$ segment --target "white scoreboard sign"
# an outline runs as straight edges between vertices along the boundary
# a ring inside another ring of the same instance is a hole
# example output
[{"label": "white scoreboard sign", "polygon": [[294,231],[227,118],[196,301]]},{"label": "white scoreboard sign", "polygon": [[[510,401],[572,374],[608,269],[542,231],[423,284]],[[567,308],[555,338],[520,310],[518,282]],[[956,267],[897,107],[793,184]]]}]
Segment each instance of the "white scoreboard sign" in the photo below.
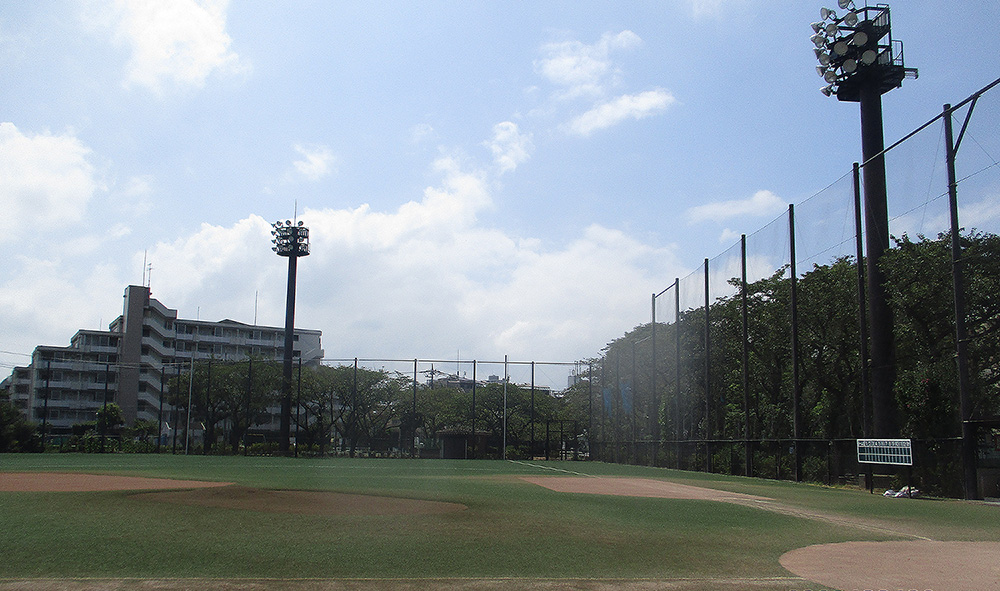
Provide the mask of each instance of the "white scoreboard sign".
[{"label": "white scoreboard sign", "polygon": [[859,463],[866,463],[900,465],[913,466],[911,439],[857,439],[857,445],[858,459]]}]

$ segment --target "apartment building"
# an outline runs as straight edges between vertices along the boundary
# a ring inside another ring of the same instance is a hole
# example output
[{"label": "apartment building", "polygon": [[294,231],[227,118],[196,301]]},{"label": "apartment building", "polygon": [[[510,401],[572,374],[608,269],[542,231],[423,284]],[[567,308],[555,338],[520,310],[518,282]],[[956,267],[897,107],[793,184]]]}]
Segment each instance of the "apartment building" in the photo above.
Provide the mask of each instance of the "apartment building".
[{"label": "apartment building", "polygon": [[[177,312],[151,297],[149,287],[131,285],[125,289],[123,313],[110,324],[108,331],[80,330],[74,335],[68,347],[36,346],[29,366],[16,368],[3,384],[9,389],[12,403],[36,423],[45,425],[48,434],[68,433],[73,424],[94,420],[105,400],[116,402],[122,409],[126,423],[133,423],[136,419],[157,420],[163,385],[178,365],[206,359],[237,361],[250,357],[279,360],[284,357],[284,328],[252,325],[227,319],[215,322],[178,318]],[[294,356],[304,364],[318,364],[323,357],[320,330],[295,329],[293,346]]]}]

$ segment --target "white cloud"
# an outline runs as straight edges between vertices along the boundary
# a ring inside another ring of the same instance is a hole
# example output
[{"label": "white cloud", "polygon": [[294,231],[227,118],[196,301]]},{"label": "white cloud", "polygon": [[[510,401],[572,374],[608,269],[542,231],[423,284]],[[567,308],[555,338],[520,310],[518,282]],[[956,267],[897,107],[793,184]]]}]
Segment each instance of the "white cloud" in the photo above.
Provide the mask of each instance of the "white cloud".
[{"label": "white cloud", "polygon": [[493,139],[486,143],[494,156],[494,160],[501,173],[509,172],[515,170],[518,165],[528,160],[530,153],[533,148],[532,141],[532,134],[528,133],[522,134],[515,123],[508,121],[496,124],[493,129]]},{"label": "white cloud", "polygon": [[0,126],[0,208],[4,212],[0,219],[0,242],[18,240],[32,226],[38,224],[47,229],[65,227],[78,223],[84,218],[88,204],[100,187],[89,159],[91,151],[70,133],[64,135],[40,134],[23,134],[13,123],[3,122]]},{"label": "white cloud", "polygon": [[297,144],[292,147],[304,158],[293,162],[293,166],[298,174],[311,181],[317,181],[333,172],[333,168],[336,163],[336,157],[331,150],[327,146],[319,145],[305,145]]},{"label": "white cloud", "polygon": [[[122,277],[112,265],[103,264],[69,267],[50,260],[33,258],[22,260],[19,270],[4,269],[5,282],[0,285],[0,307],[4,312],[0,317],[0,334],[4,335],[4,350],[29,354],[37,344],[66,346],[76,329],[82,328],[106,330],[114,316],[121,313],[121,296],[124,286]],[[29,358],[17,358],[17,363],[28,364]]]},{"label": "white cloud", "polygon": [[[365,205],[348,209],[308,209],[299,217],[310,228],[311,254],[298,264],[297,325],[324,330],[324,346],[329,357],[424,358],[449,355],[460,349],[468,358],[497,359],[508,353],[515,359],[569,360],[594,354],[625,327],[646,321],[648,302],[634,294],[653,291],[665,278],[679,275],[673,249],[651,247],[615,230],[593,225],[568,245],[545,248],[541,241],[516,237],[483,223],[482,214],[493,206],[487,177],[480,171],[464,169],[454,158],[441,158],[433,165],[440,182],[425,190],[421,200],[405,203],[393,211],[375,211]],[[249,321],[256,292],[260,299],[259,322],[280,325],[283,319],[285,262],[270,251],[270,225],[260,217],[250,216],[229,227],[203,225],[197,232],[174,242],[157,244],[148,254],[155,267],[152,288],[161,301],[190,317],[200,305],[202,318]]]},{"label": "white cloud", "polygon": [[[1000,218],[1000,195],[991,195],[979,201],[964,204],[960,210],[960,220],[961,226],[968,230],[984,228],[988,228],[993,229]],[[950,227],[950,217],[947,225],[943,225],[940,227]]]},{"label": "white cloud", "polygon": [[109,191],[109,202],[113,203],[120,214],[128,218],[130,222],[134,222],[136,218],[146,216],[153,208],[153,198],[155,191],[153,186],[154,178],[150,175],[139,175],[128,178],[120,187],[112,186]]},{"label": "white cloud", "polygon": [[595,131],[607,128],[629,119],[639,120],[664,110],[676,102],[675,98],[665,90],[658,89],[640,93],[635,95],[623,95],[611,101],[600,104],[583,114],[577,117],[569,123],[569,130],[573,133],[578,135],[587,136]]},{"label": "white cloud", "polygon": [[626,30],[616,34],[605,33],[597,43],[590,45],[574,40],[546,44],[541,48],[544,58],[535,61],[535,70],[551,82],[564,88],[559,98],[573,98],[581,96],[603,96],[610,77],[618,74],[609,57],[614,50],[630,49],[639,45],[642,41],[635,33]]},{"label": "white cloud", "polygon": [[611,58],[615,51],[631,49],[643,43],[640,37],[631,31],[626,30],[616,34],[606,32],[598,42],[590,45],[574,40],[546,44],[539,50],[544,56],[534,62],[536,72],[560,89],[552,95],[551,104],[531,110],[532,115],[549,114],[565,101],[572,99],[585,99],[593,105],[586,112],[573,118],[564,128],[567,132],[585,137],[598,130],[608,128],[630,119],[642,119],[662,111],[677,101],[671,93],[661,88],[630,94],[623,94],[611,99],[606,98],[612,90],[622,85],[622,73]]},{"label": "white cloud", "polygon": [[132,198],[146,199],[152,194],[152,186],[151,188],[152,177],[148,175],[130,177],[123,189],[123,195]]},{"label": "white cloud", "polygon": [[410,133],[410,142],[414,144],[419,144],[424,142],[436,138],[436,133],[433,127],[427,123],[420,123],[411,128]]},{"label": "white cloud", "polygon": [[746,8],[749,0],[682,0],[689,5],[691,13],[695,18],[716,17],[725,14],[729,11]]},{"label": "white cloud", "polygon": [[679,274],[674,252],[671,248],[656,248],[638,241],[617,230],[608,229],[595,224],[585,229],[581,236],[564,247],[546,251],[537,245],[520,251],[520,263],[510,270],[510,279],[502,284],[477,286],[463,298],[463,315],[489,330],[491,341],[497,351],[531,351],[537,356],[563,350],[566,359],[596,353],[593,348],[589,352],[573,344],[605,343],[621,333],[622,328],[646,321],[644,302],[635,294],[656,291],[665,278]]},{"label": "white cloud", "polygon": [[[259,216],[252,215],[228,227],[204,223],[195,233],[168,243],[157,243],[147,254],[156,271],[152,285],[165,296],[162,301],[168,306],[198,304],[199,297],[219,299],[212,307],[234,306],[234,296],[245,291],[245,285],[256,285],[254,268],[261,267],[261,259],[274,254],[271,250],[271,224]],[[142,253],[137,253],[134,258],[142,259]]]},{"label": "white cloud", "polygon": [[[566,361],[592,356],[624,328],[648,321],[648,301],[634,294],[655,292],[667,277],[682,276],[673,248],[652,247],[615,230],[593,225],[567,245],[545,246],[544,241],[508,234],[485,221],[493,205],[491,174],[445,155],[431,165],[437,181],[416,200],[379,212],[366,205],[344,209],[308,209],[299,217],[310,228],[311,254],[298,263],[296,325],[323,330],[327,357],[442,358],[461,350],[465,358]],[[224,318],[280,326],[284,317],[286,262],[271,251],[270,222],[251,214],[229,225],[205,224],[173,241],[155,243],[145,256],[152,266],[152,295],[184,317],[217,320]],[[77,328],[105,326],[120,312],[121,291],[128,282],[138,283],[145,253],[134,250],[130,261],[120,265],[87,262],[100,258],[109,241],[127,234],[129,228],[110,220],[105,236],[69,236],[66,242],[79,251],[72,260],[23,259],[0,287],[0,334],[26,335],[10,341],[5,350],[28,351],[37,343],[65,344]],[[499,125],[492,141],[498,145],[497,166],[487,168],[495,176],[508,161],[515,165],[527,156],[526,139],[513,125]],[[126,184],[125,192],[147,193],[149,180],[138,176]],[[566,384],[562,376],[551,385]]]},{"label": "white cloud", "polygon": [[[942,199],[937,202],[938,207],[924,207],[890,219],[890,234],[899,237],[905,234],[914,237],[920,235],[935,237],[942,232],[949,231],[951,223],[947,200]],[[1000,194],[990,193],[963,196],[961,191],[959,195],[962,201],[959,212],[959,221],[962,232],[983,231],[997,233],[1000,225]],[[975,201],[971,200],[980,197]]]},{"label": "white cloud", "polygon": [[696,223],[706,221],[720,221],[737,217],[752,216],[756,217],[780,214],[788,205],[772,192],[765,190],[760,190],[748,199],[716,202],[690,208],[686,212],[686,217],[689,223]]},{"label": "white cloud", "polygon": [[[113,0],[109,15],[115,37],[128,45],[132,53],[128,66],[127,81],[160,92],[165,82],[183,86],[201,87],[213,71],[235,73],[247,70],[247,63],[230,49],[232,40],[226,31],[226,16],[229,0]],[[110,8],[101,3],[105,11]]]},{"label": "white cloud", "polygon": [[741,234],[729,228],[724,228],[719,238],[719,242],[722,244],[731,244],[735,242],[740,240]]}]

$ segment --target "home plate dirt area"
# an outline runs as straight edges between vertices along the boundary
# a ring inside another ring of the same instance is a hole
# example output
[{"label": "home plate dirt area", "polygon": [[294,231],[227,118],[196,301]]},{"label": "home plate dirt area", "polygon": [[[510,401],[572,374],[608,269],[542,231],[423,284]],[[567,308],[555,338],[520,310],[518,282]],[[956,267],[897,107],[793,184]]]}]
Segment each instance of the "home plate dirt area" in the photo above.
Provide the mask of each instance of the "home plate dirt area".
[{"label": "home plate dirt area", "polygon": [[[782,505],[772,499],[652,479],[578,476],[521,476],[520,480],[561,493],[702,500],[733,503],[808,519],[824,520],[865,530],[889,533],[910,539],[905,541],[823,544],[792,550],[781,557],[780,562],[795,578],[699,581],[687,579],[663,580],[461,579],[370,580],[305,579],[301,580],[131,579],[54,579],[0,580],[0,591],[14,590],[175,589],[374,591],[383,589],[477,591],[516,589],[546,590],[579,589],[598,591],[626,590],[749,589],[869,589],[937,591],[1000,591],[1000,542],[940,542],[921,537],[917,532],[893,528],[892,524],[873,524],[857,518],[820,514]],[[129,490],[151,501],[279,513],[322,515],[374,515],[429,514],[468,510],[461,504],[324,492],[253,489],[228,483],[72,473],[0,473],[0,491],[41,492],[71,492]]]}]

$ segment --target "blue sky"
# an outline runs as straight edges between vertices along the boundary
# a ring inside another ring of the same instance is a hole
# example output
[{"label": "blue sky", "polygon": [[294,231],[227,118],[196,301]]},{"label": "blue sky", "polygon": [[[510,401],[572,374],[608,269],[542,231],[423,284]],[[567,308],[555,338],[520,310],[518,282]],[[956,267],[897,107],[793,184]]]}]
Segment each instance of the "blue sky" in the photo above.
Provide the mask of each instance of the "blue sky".
[{"label": "blue sky", "polygon": [[[77,328],[104,328],[120,312],[124,286],[143,282],[143,259],[150,261],[152,294],[185,317],[254,321],[283,324],[285,262],[270,251],[270,223],[295,214],[311,228],[313,254],[300,262],[297,325],[323,330],[327,356],[571,360],[596,355],[607,341],[649,319],[649,296],[728,247],[740,233],[751,233],[847,173],[860,155],[858,106],[822,96],[809,36],[823,2],[741,0],[663,0],[656,2],[253,2],[214,0],[43,0],[0,7],[0,200],[4,213],[0,271],[0,359],[5,366],[24,362],[35,344],[65,345]],[[884,97],[886,139],[892,141],[996,78],[998,4],[978,0],[940,1],[893,2],[893,35],[904,42],[906,63],[921,73]],[[970,128],[987,160],[996,157],[997,99],[984,100]],[[996,220],[996,168],[969,190],[981,228]]]}]

